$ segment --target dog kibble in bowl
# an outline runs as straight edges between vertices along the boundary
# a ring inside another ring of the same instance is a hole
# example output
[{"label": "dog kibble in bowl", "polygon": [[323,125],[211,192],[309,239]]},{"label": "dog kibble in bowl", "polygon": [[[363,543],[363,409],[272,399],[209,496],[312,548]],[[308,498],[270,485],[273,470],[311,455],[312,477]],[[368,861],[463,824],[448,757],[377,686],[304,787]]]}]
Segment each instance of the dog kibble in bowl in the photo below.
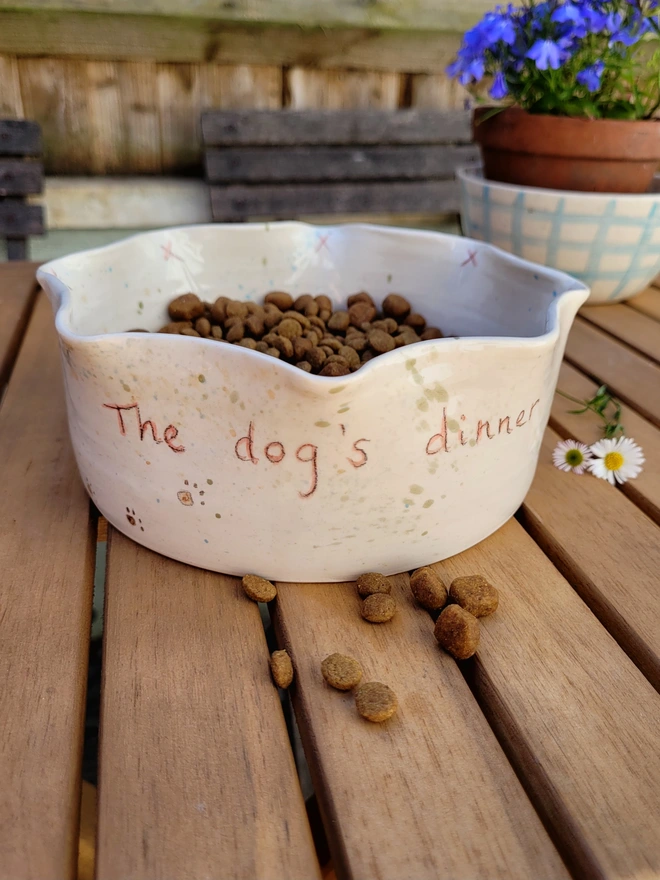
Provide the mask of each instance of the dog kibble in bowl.
[{"label": "dog kibble in bowl", "polygon": [[444,336],[439,328],[427,327],[424,316],[413,313],[407,299],[397,294],[389,294],[383,301],[380,313],[370,294],[361,292],[348,297],[346,309],[333,309],[330,299],[324,295],[304,294],[295,299],[285,291],[273,291],[265,296],[263,305],[252,302],[241,302],[222,296],[213,303],[204,302],[195,293],[185,293],[175,298],[168,306],[169,322],[158,332],[190,336],[243,346],[293,364],[303,371],[323,376],[338,377],[354,372],[371,359],[400,347]]}]

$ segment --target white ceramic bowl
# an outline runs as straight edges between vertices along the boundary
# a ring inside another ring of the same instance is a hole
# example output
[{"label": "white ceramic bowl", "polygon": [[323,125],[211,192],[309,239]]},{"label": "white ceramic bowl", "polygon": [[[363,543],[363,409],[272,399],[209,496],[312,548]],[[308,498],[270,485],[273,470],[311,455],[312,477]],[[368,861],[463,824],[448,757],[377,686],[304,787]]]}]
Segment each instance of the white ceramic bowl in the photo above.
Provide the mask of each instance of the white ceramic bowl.
[{"label": "white ceramic bowl", "polygon": [[489,242],[502,249],[528,260],[572,274],[591,288],[589,304],[613,303],[631,298],[645,289],[660,271],[660,192],[638,195],[568,192],[498,183],[484,179],[479,166],[458,170],[461,189],[461,221],[464,234],[472,238]]},{"label": "white ceramic bowl", "polygon": [[[531,484],[569,327],[588,290],[569,276],[528,264],[485,245],[454,236],[367,226],[315,227],[300,223],[198,226],[142,234],[117,244],[60,259],[43,266],[37,275],[54,303],[62,350],[71,435],[80,471],[94,503],[117,529],[156,551],[194,565],[233,574],[252,572],[288,581],[343,581],[369,570],[395,573],[450,556],[485,538],[513,515]],[[166,320],[166,305],[175,295],[192,290],[208,301],[220,295],[259,300],[271,289],[328,294],[337,305],[356,290],[369,290],[378,302],[391,290],[403,294],[430,322],[459,337],[423,342],[380,356],[346,378],[322,378],[242,347],[182,336],[123,332],[138,326],[156,331]]]}]

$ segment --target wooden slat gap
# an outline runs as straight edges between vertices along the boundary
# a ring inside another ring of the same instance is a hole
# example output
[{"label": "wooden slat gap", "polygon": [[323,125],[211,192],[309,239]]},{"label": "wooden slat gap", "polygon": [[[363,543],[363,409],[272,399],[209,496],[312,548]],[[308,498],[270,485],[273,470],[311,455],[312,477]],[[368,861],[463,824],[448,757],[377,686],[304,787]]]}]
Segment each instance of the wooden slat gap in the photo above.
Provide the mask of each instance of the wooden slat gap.
[{"label": "wooden slat gap", "polygon": [[30,293],[14,326],[14,330],[5,349],[4,358],[0,358],[0,408],[2,405],[11,375],[19,355],[34,308],[38,298],[39,288],[35,279]]}]

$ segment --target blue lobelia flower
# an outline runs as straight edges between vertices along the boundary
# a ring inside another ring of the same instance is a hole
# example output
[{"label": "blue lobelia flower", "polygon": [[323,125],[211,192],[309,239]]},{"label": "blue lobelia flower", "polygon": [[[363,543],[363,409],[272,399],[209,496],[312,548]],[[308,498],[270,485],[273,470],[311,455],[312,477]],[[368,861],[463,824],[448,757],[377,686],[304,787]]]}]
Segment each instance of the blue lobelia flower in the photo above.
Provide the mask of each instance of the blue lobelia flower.
[{"label": "blue lobelia flower", "polygon": [[584,69],[577,74],[576,78],[577,82],[585,86],[592,93],[596,92],[600,88],[601,78],[604,68],[604,63],[599,60],[594,64]]},{"label": "blue lobelia flower", "polygon": [[546,70],[550,68],[554,70],[558,69],[567,57],[565,51],[558,43],[548,39],[538,39],[529,50],[526,54],[526,57],[534,61],[538,70]]},{"label": "blue lobelia flower", "polygon": [[504,76],[502,72],[498,71],[495,75],[492,85],[489,91],[490,96],[496,100],[500,100],[508,94],[508,87]]}]

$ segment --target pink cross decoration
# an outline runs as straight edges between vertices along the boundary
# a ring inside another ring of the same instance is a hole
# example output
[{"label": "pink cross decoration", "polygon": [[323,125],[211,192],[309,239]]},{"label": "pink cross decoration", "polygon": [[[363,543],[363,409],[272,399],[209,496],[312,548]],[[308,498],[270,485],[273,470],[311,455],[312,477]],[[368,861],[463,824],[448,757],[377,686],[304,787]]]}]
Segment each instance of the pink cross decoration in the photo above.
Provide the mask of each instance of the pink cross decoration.
[{"label": "pink cross decoration", "polygon": [[468,250],[468,257],[461,264],[462,267],[464,267],[471,263],[475,267],[477,267],[476,255],[476,251],[472,251]]},{"label": "pink cross decoration", "polygon": [[328,238],[330,237],[330,233],[318,236],[318,244],[314,252],[319,253],[322,248],[325,247],[329,250],[327,243]]},{"label": "pink cross decoration", "polygon": [[172,244],[171,240],[165,245],[160,246],[164,253],[164,260],[167,262],[170,258],[174,258],[182,262],[182,258],[173,253],[172,248]]}]

